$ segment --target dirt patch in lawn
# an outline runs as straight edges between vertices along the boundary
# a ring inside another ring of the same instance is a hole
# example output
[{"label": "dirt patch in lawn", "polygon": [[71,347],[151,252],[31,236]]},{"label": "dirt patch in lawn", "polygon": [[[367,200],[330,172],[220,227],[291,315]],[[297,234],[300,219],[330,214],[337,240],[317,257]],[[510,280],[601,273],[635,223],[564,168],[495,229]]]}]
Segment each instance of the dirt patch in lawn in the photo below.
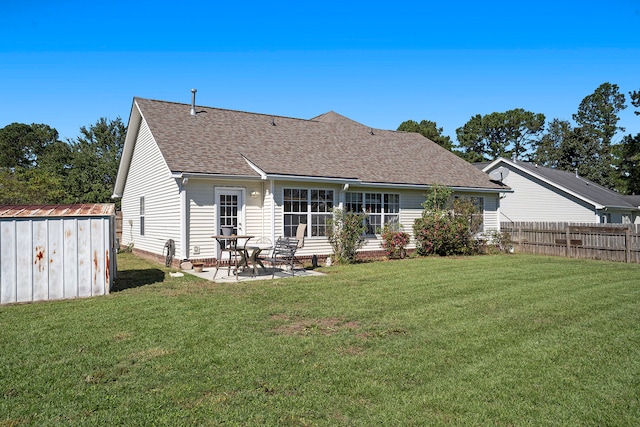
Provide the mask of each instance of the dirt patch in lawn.
[{"label": "dirt patch in lawn", "polygon": [[312,334],[331,335],[344,330],[354,330],[358,329],[359,325],[357,321],[348,321],[342,318],[335,317],[329,318],[311,318],[313,319],[293,317],[292,318],[285,314],[275,314],[270,317],[272,321],[283,322],[280,326],[276,327],[273,331],[280,334],[289,335],[308,335]]}]

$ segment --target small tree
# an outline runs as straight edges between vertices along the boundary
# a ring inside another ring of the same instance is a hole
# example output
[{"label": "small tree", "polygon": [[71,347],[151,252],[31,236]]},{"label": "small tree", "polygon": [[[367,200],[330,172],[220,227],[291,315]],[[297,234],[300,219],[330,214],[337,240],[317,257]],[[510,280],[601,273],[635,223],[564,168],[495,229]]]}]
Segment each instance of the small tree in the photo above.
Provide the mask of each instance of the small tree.
[{"label": "small tree", "polygon": [[450,206],[451,202],[452,190],[444,185],[438,184],[434,184],[431,188],[431,193],[427,195],[425,200],[422,204],[422,206],[426,212],[444,211]]},{"label": "small tree", "polygon": [[356,259],[357,252],[364,244],[364,233],[366,230],[365,215],[352,212],[346,212],[339,208],[332,209],[332,216],[328,221],[328,238],[333,250],[335,256],[338,262],[347,263],[353,263]]}]

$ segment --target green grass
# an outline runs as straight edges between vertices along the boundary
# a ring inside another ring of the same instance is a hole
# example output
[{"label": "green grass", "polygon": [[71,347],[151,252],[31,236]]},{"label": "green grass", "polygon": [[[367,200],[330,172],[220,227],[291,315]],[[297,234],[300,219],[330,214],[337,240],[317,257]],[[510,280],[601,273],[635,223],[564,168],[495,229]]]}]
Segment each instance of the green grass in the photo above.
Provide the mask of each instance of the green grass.
[{"label": "green grass", "polygon": [[328,276],[223,284],[203,281],[191,276],[171,278],[165,268],[126,254],[118,257],[120,272],[115,292],[103,297],[0,307],[0,426],[47,425],[293,425],[297,426],[372,425],[569,425],[630,426],[640,424],[640,265],[523,255],[412,259],[325,268]]}]

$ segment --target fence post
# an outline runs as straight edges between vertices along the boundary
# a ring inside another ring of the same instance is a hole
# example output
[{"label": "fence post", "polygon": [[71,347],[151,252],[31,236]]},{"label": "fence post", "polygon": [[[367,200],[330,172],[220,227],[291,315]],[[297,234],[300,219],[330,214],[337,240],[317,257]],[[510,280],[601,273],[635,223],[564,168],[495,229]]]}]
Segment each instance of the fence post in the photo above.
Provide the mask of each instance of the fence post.
[{"label": "fence post", "polygon": [[522,242],[522,236],[521,227],[519,224],[517,229],[518,241],[518,248],[519,252],[522,252],[522,247],[523,249]]},{"label": "fence post", "polygon": [[630,264],[631,260],[631,228],[627,227],[625,231],[625,262]]},{"label": "fence post", "polygon": [[565,230],[566,244],[566,257],[570,257],[570,229],[568,225]]}]

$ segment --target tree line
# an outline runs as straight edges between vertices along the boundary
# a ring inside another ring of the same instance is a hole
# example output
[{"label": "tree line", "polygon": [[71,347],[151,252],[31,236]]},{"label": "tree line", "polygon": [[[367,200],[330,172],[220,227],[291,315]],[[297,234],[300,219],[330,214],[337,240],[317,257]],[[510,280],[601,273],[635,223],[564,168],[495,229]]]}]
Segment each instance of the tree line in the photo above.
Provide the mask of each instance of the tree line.
[{"label": "tree line", "polygon": [[[467,123],[456,129],[458,144],[454,145],[450,137],[443,134],[443,129],[433,121],[423,120],[419,123],[411,120],[401,123],[397,130],[417,132],[472,163],[494,160],[499,157],[514,158],[558,169],[574,172],[590,180],[624,194],[640,194],[640,133],[625,135],[619,143],[614,142],[614,136],[619,132],[625,132],[625,128],[619,126],[619,113],[626,108],[626,98],[617,85],[606,82],[600,85],[594,92],[583,99],[572,117],[575,125],[568,121],[555,118],[547,123],[545,115],[518,108],[507,111],[472,116]],[[630,91],[629,98],[632,106],[640,109],[640,91]],[[640,111],[635,111],[635,115],[640,115]]]},{"label": "tree line", "polygon": [[60,204],[83,203],[105,203],[114,202],[111,198],[126,134],[126,128],[119,117],[114,120],[100,119],[94,124],[88,127],[80,127],[80,136],[62,142],[56,129],[44,124],[33,124],[13,123],[0,129],[0,204]]},{"label": "tree line", "polygon": [[[620,112],[627,107],[625,96],[615,84],[603,83],[591,94],[585,97],[572,117],[575,125],[566,120],[554,119],[547,123],[544,114],[517,109],[472,116],[468,122],[456,130],[457,145],[432,121],[404,121],[397,129],[401,131],[417,132],[471,162],[491,161],[499,157],[512,157],[550,167],[575,172],[590,180],[624,194],[640,194],[640,134],[624,136],[618,144],[613,142],[614,135],[626,130],[618,125]],[[126,135],[126,128],[120,117],[113,120],[102,118],[88,127],[81,127],[79,136],[62,142],[56,129],[44,124],[31,124],[13,123],[0,129],[0,204],[53,204],[114,202],[111,198]],[[629,92],[630,103],[640,110],[640,91]]]}]

